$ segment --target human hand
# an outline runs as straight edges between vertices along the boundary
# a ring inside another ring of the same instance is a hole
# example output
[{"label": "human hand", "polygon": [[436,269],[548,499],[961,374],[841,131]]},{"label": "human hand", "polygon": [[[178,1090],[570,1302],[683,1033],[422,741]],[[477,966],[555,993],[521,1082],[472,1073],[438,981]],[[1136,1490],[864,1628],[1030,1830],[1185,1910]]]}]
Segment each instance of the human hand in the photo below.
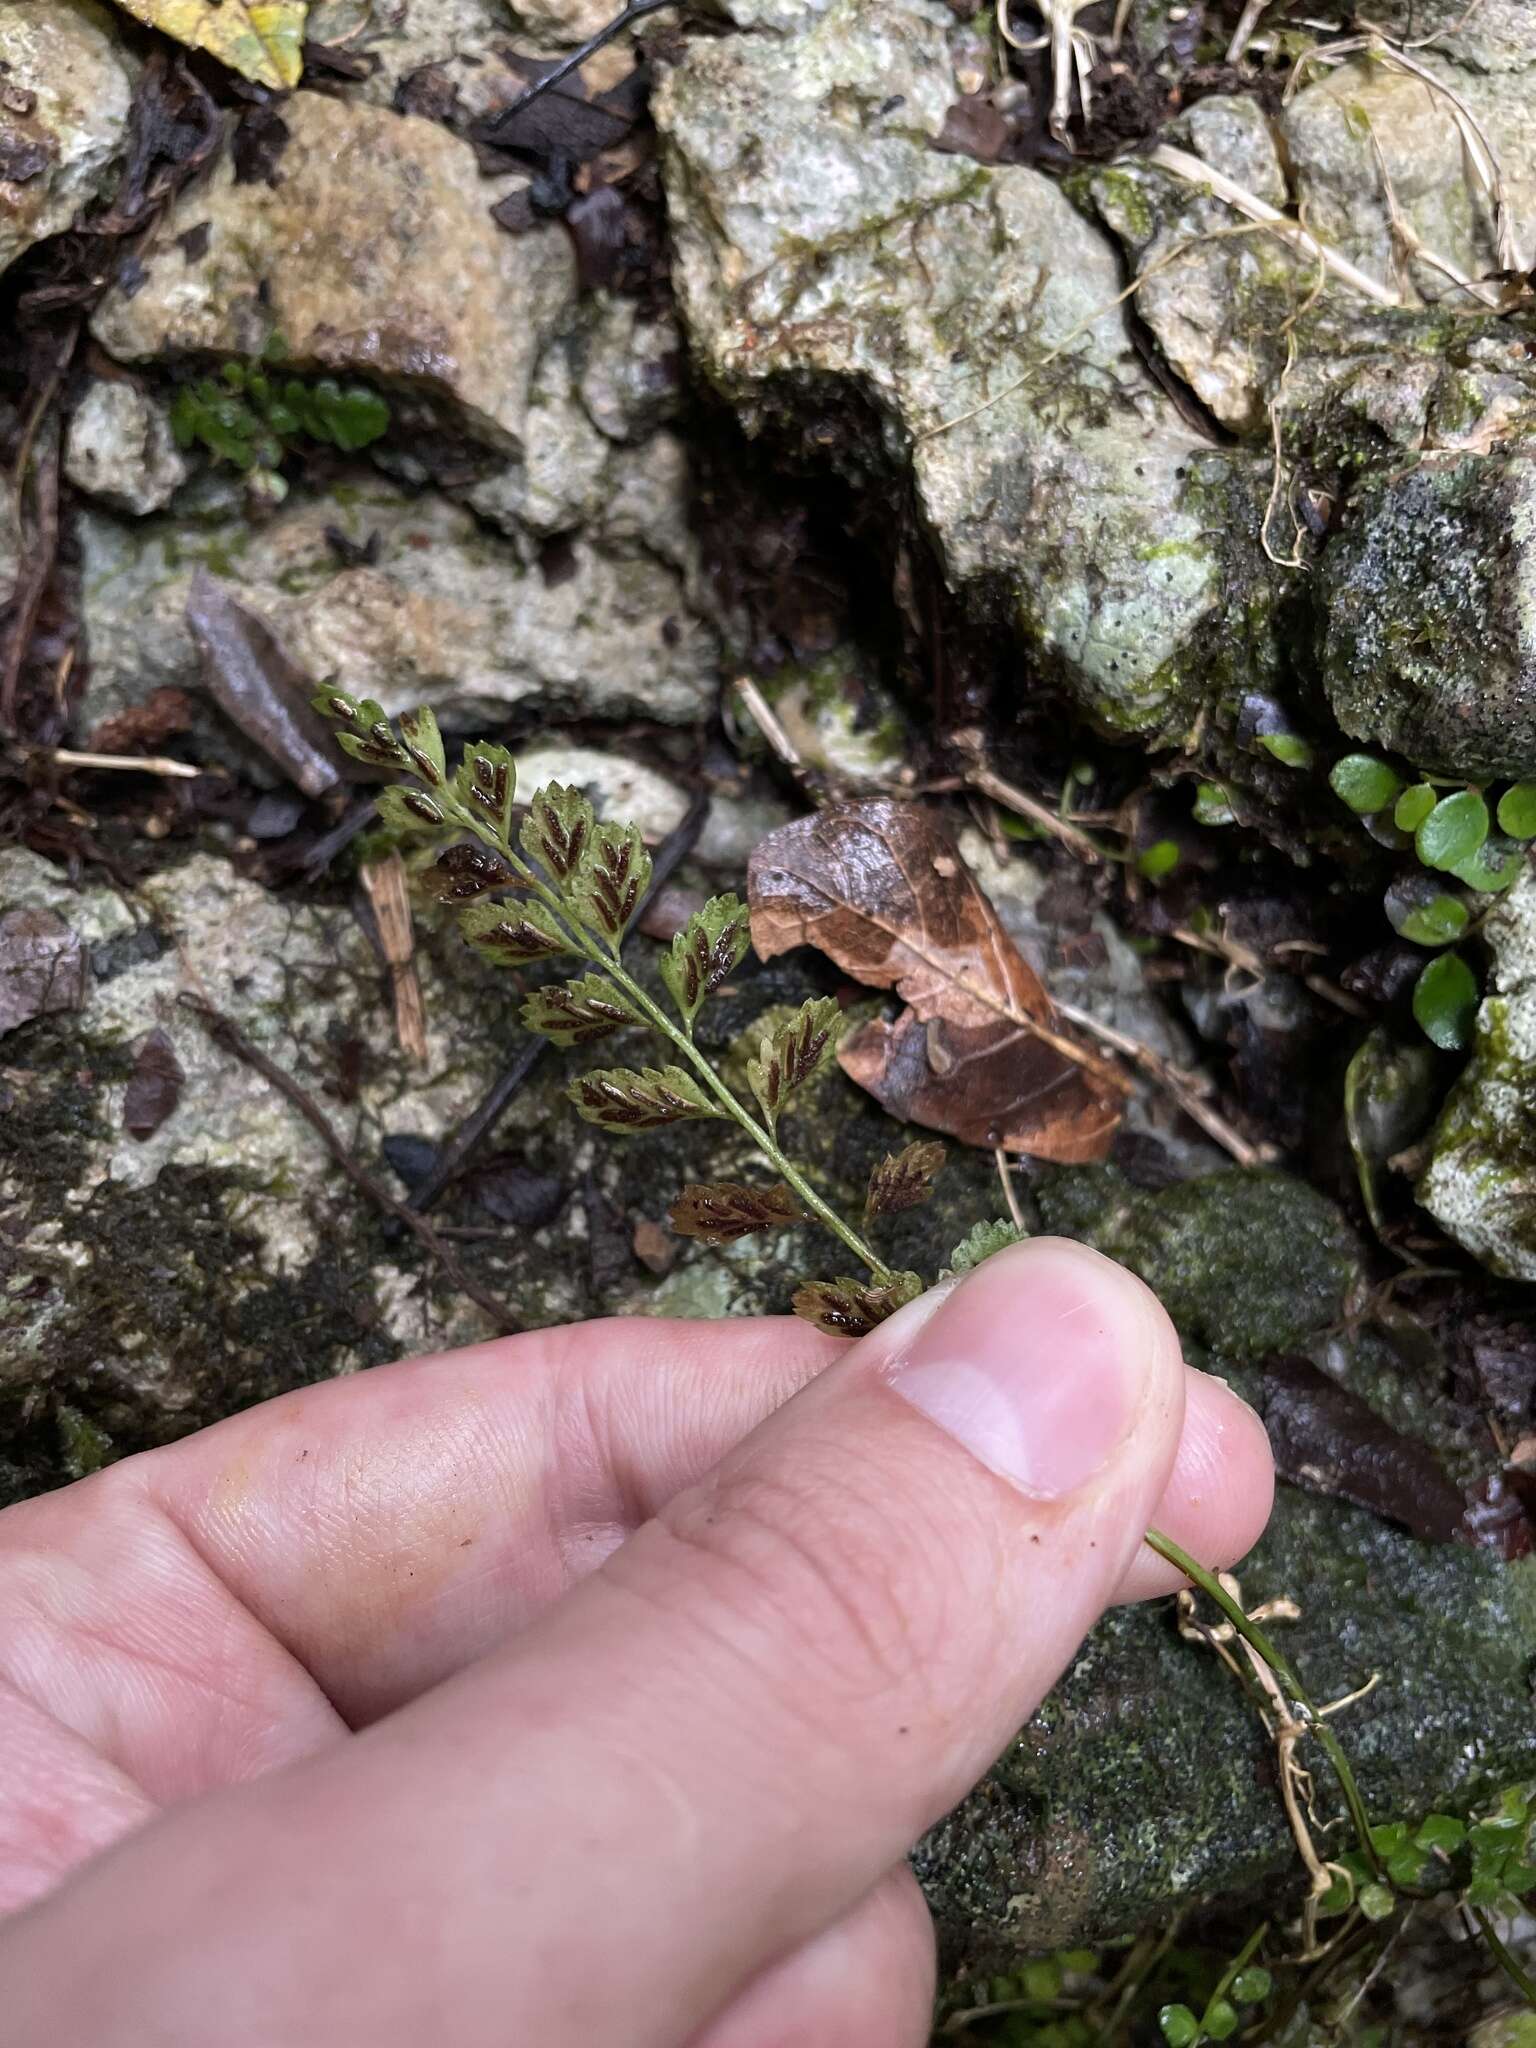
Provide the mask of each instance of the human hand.
[{"label": "human hand", "polygon": [[927,2038],[932,1935],[903,1853],[965,1791],[1038,1704],[1106,1604],[1168,1590],[1179,1581],[1139,1540],[1153,1520],[1208,1563],[1235,1561],[1267,1519],[1272,1471],[1260,1423],[1221,1383],[1184,1369],[1169,1321],[1141,1283],[1081,1246],[1037,1239],[920,1299],[851,1348],[787,1319],[710,1324],[628,1320],[551,1330],[314,1386],[0,1515],[0,1912],[0,1975],[10,2048],[680,2048],[912,2048]]}]

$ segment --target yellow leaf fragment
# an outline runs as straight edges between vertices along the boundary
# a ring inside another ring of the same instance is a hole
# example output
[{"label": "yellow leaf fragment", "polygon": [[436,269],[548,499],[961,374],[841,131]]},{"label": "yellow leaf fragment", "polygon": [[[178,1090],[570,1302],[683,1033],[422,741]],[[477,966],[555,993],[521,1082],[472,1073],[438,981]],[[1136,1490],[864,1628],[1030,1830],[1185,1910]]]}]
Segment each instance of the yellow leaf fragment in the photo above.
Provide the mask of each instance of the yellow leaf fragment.
[{"label": "yellow leaf fragment", "polygon": [[308,0],[117,0],[126,12],[188,47],[205,50],[250,81],[275,89],[289,89],[299,84],[303,62],[302,49]]}]

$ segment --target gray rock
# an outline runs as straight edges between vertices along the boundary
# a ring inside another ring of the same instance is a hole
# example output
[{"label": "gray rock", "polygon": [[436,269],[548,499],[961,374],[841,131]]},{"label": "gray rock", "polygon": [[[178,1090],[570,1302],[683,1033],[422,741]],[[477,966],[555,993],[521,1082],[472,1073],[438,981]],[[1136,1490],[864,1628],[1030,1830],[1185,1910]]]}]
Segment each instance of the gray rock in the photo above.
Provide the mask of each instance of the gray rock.
[{"label": "gray rock", "polygon": [[[1386,187],[1424,248],[1466,278],[1481,279],[1504,267],[1528,268],[1536,257],[1536,142],[1531,134],[1529,78],[1500,70],[1488,75],[1453,61],[1439,47],[1413,51],[1412,59],[1434,84],[1383,59],[1356,58],[1304,87],[1284,113],[1285,137],[1299,201],[1311,228],[1371,275],[1414,300],[1466,302],[1460,286],[1432,262],[1395,244]],[[1466,118],[1475,124],[1501,166],[1513,235],[1505,252],[1499,247],[1488,181],[1475,175]]]},{"label": "gray rock", "polygon": [[[1157,167],[1129,159],[1094,174],[1091,190],[1102,217],[1123,241],[1142,283],[1135,304],[1170,365],[1223,424],[1241,431],[1267,425],[1266,400],[1284,362],[1283,325],[1298,312],[1315,285],[1316,271],[1296,262],[1280,239],[1256,229],[1232,233],[1238,224],[1230,206]],[[1273,130],[1256,99],[1220,94],[1200,102],[1168,136],[1272,206],[1284,207],[1288,195]]]},{"label": "gray rock", "polygon": [[1493,959],[1469,1064],[1450,1095],[1431,1141],[1431,1161],[1418,1183],[1418,1197],[1443,1228],[1495,1274],[1536,1282],[1536,872],[1528,868],[1484,926]]},{"label": "gray rock", "polygon": [[82,209],[103,192],[122,151],[137,68],[113,27],[111,13],[91,0],[30,0],[30,4],[8,6],[0,15],[0,68],[10,95],[0,110],[0,271],[31,245],[68,227]]},{"label": "gray rock", "polygon": [[69,421],[63,466],[70,481],[80,490],[121,511],[142,515],[162,509],[189,475],[189,465],[175,444],[165,410],[135,383],[121,380],[93,379]]},{"label": "gray rock", "polygon": [[[436,121],[402,116],[356,101],[298,91],[283,103],[289,133],[276,182],[237,183],[229,158],[167,210],[143,259],[147,276],[132,295],[115,288],[92,316],[95,338],[122,361],[143,362],[195,354],[258,355],[275,332],[297,367],[339,372],[394,386],[400,406],[425,400],[476,441],[514,456],[524,449],[530,385],[542,348],[561,329],[574,296],[574,263],[568,238],[556,223],[510,237],[490,218],[489,208],[512,185],[480,177],[473,150]],[[207,248],[190,259],[179,238],[206,225]]]},{"label": "gray rock", "polygon": [[429,69],[455,94],[466,116],[480,118],[504,104],[521,82],[496,57],[498,42],[510,39],[512,16],[503,0],[367,0],[313,0],[307,20],[307,34],[314,40],[338,44],[371,63],[370,75],[348,87],[348,95],[390,109],[404,83]]},{"label": "gray rock", "polygon": [[1426,455],[1415,464],[1366,480],[1322,559],[1321,578],[1326,610],[1322,671],[1337,719],[1354,739],[1401,752],[1422,769],[1477,780],[1536,772],[1536,480],[1527,443],[1486,453]]},{"label": "gray rock", "polygon": [[[98,511],[82,512],[83,615],[92,668],[85,718],[94,724],[168,683],[196,692],[200,671],[183,615],[192,572],[200,561],[232,582],[243,600],[268,618],[294,657],[314,677],[378,700],[392,713],[427,702],[451,725],[496,723],[512,705],[530,701],[552,715],[612,717],[641,716],[685,723],[701,716],[717,688],[715,641],[693,612],[679,572],[642,546],[572,539],[559,565],[529,564],[515,545],[483,530],[466,511],[431,493],[412,495],[375,479],[323,497],[295,496],[267,525],[253,526],[238,503],[198,520],[180,515],[130,523]],[[374,547],[374,559],[343,563],[329,534]]]},{"label": "gray rock", "polygon": [[1063,679],[1090,715],[1110,731],[1150,734],[1184,731],[1197,697],[1202,635],[1220,607],[1219,522],[1201,517],[1188,487],[1192,463],[1206,449],[1141,367],[1116,300],[1122,283],[1114,250],[1045,175],[1017,166],[993,170],[929,148],[956,93],[941,7],[905,0],[878,12],[838,0],[792,36],[744,35],[696,42],[658,92],[680,304],[696,357],[752,428],[784,416],[859,479],[875,464],[910,474],[951,583],[1011,618],[1039,666]]}]

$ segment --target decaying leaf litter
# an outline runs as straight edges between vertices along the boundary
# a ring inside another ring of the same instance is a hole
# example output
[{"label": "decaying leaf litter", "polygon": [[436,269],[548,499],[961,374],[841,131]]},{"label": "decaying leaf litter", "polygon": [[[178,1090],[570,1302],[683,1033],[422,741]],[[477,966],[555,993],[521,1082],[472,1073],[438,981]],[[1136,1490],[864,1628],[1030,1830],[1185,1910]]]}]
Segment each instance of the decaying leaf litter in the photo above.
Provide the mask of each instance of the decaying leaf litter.
[{"label": "decaying leaf litter", "polygon": [[[891,1114],[862,1186],[838,1192],[886,1230],[915,1228],[944,1184],[930,1130],[1000,1162],[1004,1180],[972,1208],[954,1270],[1009,1240],[1058,1165],[1110,1157],[1147,1189],[1186,1172],[1175,1153],[1299,1169],[1345,1204],[1376,1240],[1345,1317],[1447,1397],[1478,1456],[1431,1468],[1410,1416],[1384,1417],[1337,1375],[1337,1336],[1273,1354],[1266,1395],[1293,1479],[1434,1535],[1473,1535],[1512,1556],[1526,1546],[1532,1371],[1522,1287],[1486,1279],[1412,1204],[1411,1189],[1474,1020],[1501,896],[1524,870],[1520,775],[1473,787],[1334,733],[1305,693],[1255,677],[1241,715],[1257,775],[1234,775],[1201,748],[1109,746],[1065,710],[1044,661],[1021,702],[999,680],[1017,657],[955,598],[912,498],[827,494],[738,439],[701,383],[696,511],[704,563],[729,620],[722,683],[750,668],[732,731],[750,757],[760,722],[781,767],[741,769],[706,731],[594,727],[602,749],[647,760],[722,816],[767,789],[781,807],[750,860],[680,870],[691,907],[660,946],[636,931],[623,956],[643,987],[727,1019],[785,972],[811,982],[717,1049],[765,1120],[799,1114],[785,1087],[836,1088],[835,1064]],[[71,409],[105,366],[85,323],[103,292],[131,285],[160,213],[234,135],[250,177],[281,183],[284,86],[304,59],[302,8],[134,9],[203,55],[185,58],[148,36],[121,179],[75,233],[44,241],[3,284],[15,309],[4,424],[25,569],[4,617],[7,836],[136,896],[165,853],[212,844],[275,889],[347,904],[375,947],[386,1036],[431,1050],[432,1012],[411,1024],[412,934],[398,923],[405,871],[367,779],[346,783],[305,702],[327,680],[222,558],[204,568],[183,612],[203,668],[82,726],[93,683],[72,539],[81,501],[64,468]],[[1019,8],[1004,17],[1006,91],[970,56],[937,151],[1072,179],[1129,147],[1172,179],[1206,185],[1240,215],[1151,260],[1175,278],[1210,246],[1289,248],[1310,290],[1406,302],[1315,230],[1162,134],[1200,96],[1295,92],[1282,8],[1224,22],[1218,63],[1182,23],[1150,63],[1119,8]],[[694,1271],[697,1247],[819,1237],[790,1184],[718,1178],[701,1150],[671,1215],[625,1212],[574,1157],[552,1174],[503,1146],[543,1041],[518,1039],[510,1015],[502,1066],[471,1113],[389,1139],[351,1121],[360,1056],[339,1049],[320,1088],[302,1085],[269,1047],[260,1056],[369,1208],[412,1236],[439,1287],[471,1293],[502,1328],[523,1317],[500,1283],[501,1244],[579,1197],[608,1286],[664,1269],[656,1234]],[[672,288],[645,89],[681,47],[670,25],[631,75],[572,73],[529,100],[558,57],[513,51],[486,105],[450,64],[422,64],[395,91],[406,118],[444,124],[494,172],[533,174],[495,209],[511,250],[553,221],[569,236],[582,292],[666,305]],[[697,1079],[675,1065],[595,1069],[582,1047],[635,1022],[609,986],[553,975],[549,930],[494,856],[461,842],[414,880],[418,946],[468,905],[488,974],[512,977],[594,1117],[642,1130],[700,1117]],[[316,367],[261,349],[173,375],[193,462],[246,487],[256,532],[286,497],[366,471],[372,458],[344,425],[351,387],[316,396]],[[875,774],[806,753],[819,705],[781,685],[840,643],[874,588],[891,593],[873,687],[835,692],[873,731],[891,694],[910,713],[902,746]],[[90,1010],[85,947],[55,911],[11,911],[14,1034]],[[1310,62],[1338,68],[1361,48],[1395,76],[1428,66],[1510,255],[1507,171],[1476,116],[1457,109],[1413,35],[1341,22]],[[1296,460],[1291,370],[1272,409],[1264,546],[1295,510],[1294,574],[1316,571],[1336,515]],[[131,1042],[121,1125],[136,1146],[174,1145],[187,1103],[185,1055],[149,1031]],[[481,460],[389,385],[369,399],[380,458],[457,479]],[[1005,375],[971,408],[941,408],[923,433],[963,436],[1058,374],[1115,294],[1055,335],[1015,389]],[[617,799],[600,797],[610,851],[589,901],[624,927],[640,907],[644,866]],[[1166,1043],[1091,985],[1126,940],[1175,1025]],[[360,92],[379,51],[343,25],[337,41],[312,44],[303,89]],[[880,1275],[814,1283],[826,1326],[856,1332],[887,1307]],[[1508,263],[1460,295],[1518,323],[1526,288]],[[1399,262],[1450,264],[1409,218],[1383,167]],[[380,533],[364,519],[334,537],[342,573],[376,574]],[[1137,341],[1199,436],[1211,423],[1158,354],[1162,329]],[[538,722],[483,713],[471,736],[518,748]],[[547,584],[569,572],[570,543],[557,533],[534,549]],[[404,1201],[387,1184],[405,1136],[419,1146]],[[695,919],[725,884],[740,892],[710,930]],[[271,461],[244,460],[277,408]],[[1482,1359],[1513,1359],[1494,1405]],[[1042,884],[1025,917],[1013,900],[1020,875]],[[826,447],[851,430],[832,410],[817,428]],[[228,1048],[250,1037],[205,1016]]]}]

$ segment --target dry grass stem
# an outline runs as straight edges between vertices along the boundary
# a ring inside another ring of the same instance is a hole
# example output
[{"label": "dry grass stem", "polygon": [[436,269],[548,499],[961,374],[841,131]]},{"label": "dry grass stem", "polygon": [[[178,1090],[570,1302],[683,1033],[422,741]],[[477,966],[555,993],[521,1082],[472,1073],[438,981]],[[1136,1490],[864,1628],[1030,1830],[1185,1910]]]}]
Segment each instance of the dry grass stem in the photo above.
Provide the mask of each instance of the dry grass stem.
[{"label": "dry grass stem", "polygon": [[408,1057],[419,1064],[427,1059],[424,1005],[414,963],[414,937],[405,866],[398,851],[381,860],[364,864],[360,874],[375,918],[381,951],[390,970],[397,1040]]}]

